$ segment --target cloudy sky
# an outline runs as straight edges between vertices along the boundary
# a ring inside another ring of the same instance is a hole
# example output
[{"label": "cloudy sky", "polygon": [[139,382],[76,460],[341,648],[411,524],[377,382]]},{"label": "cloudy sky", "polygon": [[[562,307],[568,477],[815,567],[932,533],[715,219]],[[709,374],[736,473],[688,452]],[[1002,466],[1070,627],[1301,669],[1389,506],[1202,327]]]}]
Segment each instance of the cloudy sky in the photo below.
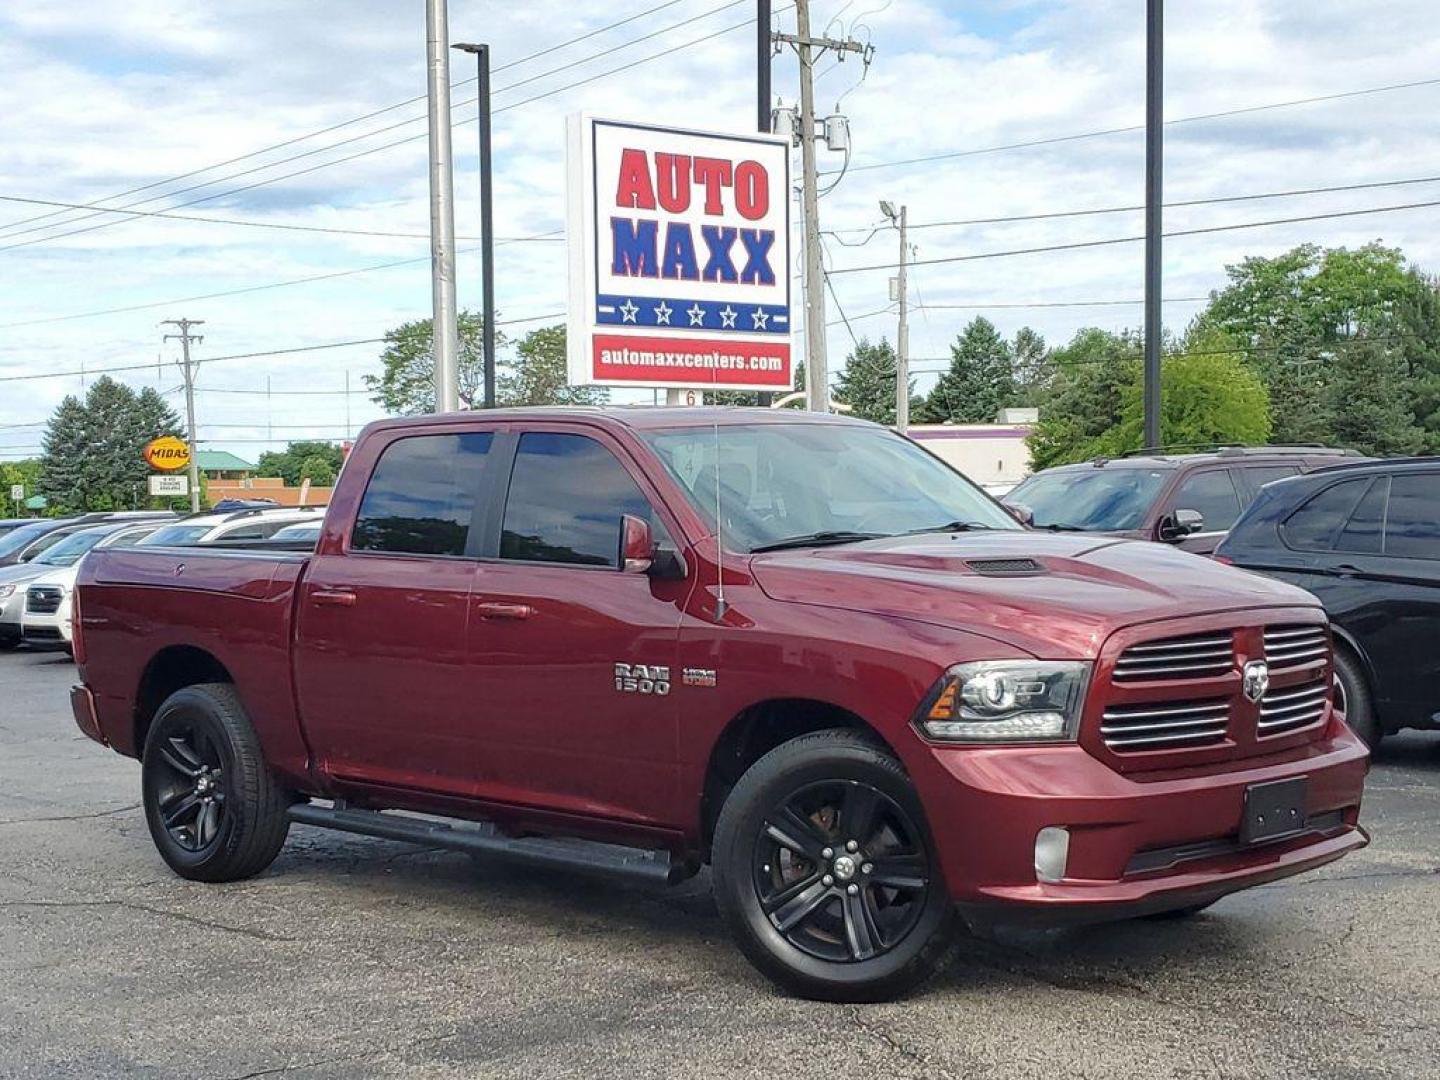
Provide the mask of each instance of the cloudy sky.
[{"label": "cloudy sky", "polygon": [[[0,291],[0,460],[37,447],[44,417],[83,377],[12,378],[141,365],[116,377],[172,393],[179,380],[160,319],[205,319],[201,359],[374,338],[402,321],[429,315],[425,109],[425,90],[422,0],[217,5],[169,0],[78,0],[0,7]],[[895,260],[897,236],[880,225],[879,199],[907,204],[912,225],[1132,207],[1143,201],[1143,135],[1131,128],[1144,120],[1144,5],[1142,0],[816,0],[813,26],[873,43],[874,64],[821,62],[817,106],[850,117],[854,156],[821,153],[831,191],[820,203],[836,299],[827,297],[832,367],[857,336],[894,338],[885,269],[838,272]],[[1440,38],[1432,0],[1188,0],[1168,6],[1166,198],[1170,203],[1372,183],[1391,186],[1170,208],[1165,227],[1176,231],[1440,200]],[[451,2],[452,39],[490,41],[495,69],[496,235],[519,239],[563,230],[563,118],[574,110],[703,128],[747,130],[755,114],[752,0]],[[1008,334],[1027,323],[1058,342],[1087,324],[1119,329],[1139,322],[1142,289],[1142,244],[918,265],[912,275],[912,353],[924,373],[970,317],[985,313]],[[378,370],[377,347],[366,345],[214,362],[201,369],[201,440],[252,458],[272,439],[342,436],[379,412],[360,390],[362,374]],[[1165,247],[1166,325],[1181,330],[1230,262],[1311,241],[1338,246],[1381,239],[1440,271],[1440,207],[1423,208],[1172,238]],[[1131,211],[915,229],[916,257],[922,261],[1139,235],[1142,215]],[[564,308],[565,244],[551,235],[497,248],[497,293],[501,319],[553,321]],[[476,234],[473,85],[456,88],[457,232]],[[68,210],[22,201],[45,200],[286,226],[406,234],[373,236]],[[461,240],[460,301],[478,307],[478,259]],[[775,57],[775,91],[793,102],[796,61],[788,52]],[[793,30],[794,8],[775,0],[777,28]],[[457,57],[454,81],[470,77],[469,57]]]}]

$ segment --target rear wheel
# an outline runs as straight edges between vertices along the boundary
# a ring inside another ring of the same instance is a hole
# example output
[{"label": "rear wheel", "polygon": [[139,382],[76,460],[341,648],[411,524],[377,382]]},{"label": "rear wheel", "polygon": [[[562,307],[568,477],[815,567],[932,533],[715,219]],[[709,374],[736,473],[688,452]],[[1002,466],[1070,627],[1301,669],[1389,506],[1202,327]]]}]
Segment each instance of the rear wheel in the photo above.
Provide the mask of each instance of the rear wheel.
[{"label": "rear wheel", "polygon": [[724,804],[715,832],[713,859],[717,904],[745,954],[761,972],[791,992],[819,1000],[860,1002],[892,999],[934,973],[947,958],[955,921],[918,798],[901,765],[891,756],[848,729],[805,734],[771,751],[744,774]]},{"label": "rear wheel", "polygon": [[260,872],[274,860],[288,835],[287,796],[265,764],[256,734],[233,687],[227,684],[202,684],[178,690],[161,705],[147,734],[142,761],[142,794],[147,823],[159,854],[178,875],[195,880],[214,882],[239,880]]},{"label": "rear wheel", "polygon": [[1347,722],[1354,732],[1372,749],[1379,745],[1383,735],[1374,707],[1373,697],[1358,659],[1345,648],[1336,648],[1334,655],[1335,687],[1335,703],[1344,713]]}]

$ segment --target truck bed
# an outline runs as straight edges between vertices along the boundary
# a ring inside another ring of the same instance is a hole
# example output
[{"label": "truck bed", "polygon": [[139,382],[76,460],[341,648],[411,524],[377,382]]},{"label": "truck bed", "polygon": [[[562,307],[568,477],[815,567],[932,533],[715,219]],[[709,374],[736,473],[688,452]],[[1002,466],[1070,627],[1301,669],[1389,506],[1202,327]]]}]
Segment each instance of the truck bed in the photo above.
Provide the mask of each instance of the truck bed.
[{"label": "truck bed", "polygon": [[108,741],[119,752],[138,757],[135,714],[159,704],[136,699],[137,689],[166,661],[201,649],[214,657],[241,692],[267,754],[281,772],[305,771],[307,757],[295,709],[290,660],[291,620],[296,590],[310,558],[309,554],[272,550],[232,550],[215,547],[141,547],[96,550],[83,562],[77,587],[84,644],[82,676],[95,695],[97,712]]}]

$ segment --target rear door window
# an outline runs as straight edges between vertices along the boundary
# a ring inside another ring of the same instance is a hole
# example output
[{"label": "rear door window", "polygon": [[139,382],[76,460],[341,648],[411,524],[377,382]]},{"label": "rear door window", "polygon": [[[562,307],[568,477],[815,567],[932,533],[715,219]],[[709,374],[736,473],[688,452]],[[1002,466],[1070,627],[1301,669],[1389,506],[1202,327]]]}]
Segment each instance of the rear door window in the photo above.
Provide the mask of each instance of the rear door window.
[{"label": "rear door window", "polygon": [[1282,524],[1281,531],[1285,543],[1293,549],[1304,551],[1330,551],[1340,531],[1345,527],[1356,508],[1371,486],[1371,477],[1351,479],[1329,486],[1311,497]]},{"label": "rear door window", "polygon": [[1243,474],[1253,492],[1248,498],[1253,499],[1264,485],[1279,480],[1299,475],[1301,470],[1297,467],[1286,465],[1256,465],[1244,467]]},{"label": "rear door window", "polygon": [[464,556],[493,436],[488,431],[453,434],[410,436],[396,440],[383,450],[367,486],[352,533],[351,550],[432,556]]},{"label": "rear door window", "polygon": [[500,547],[500,558],[521,561],[617,568],[621,516],[629,514],[650,522],[657,541],[663,541],[663,531],[649,502],[627,470],[606,447],[588,436],[564,433],[532,432],[522,435],[515,458],[504,515]]},{"label": "rear door window", "polygon": [[1440,560],[1440,472],[1397,475],[1391,478],[1391,487],[1385,532],[1385,554],[1409,558]]},{"label": "rear door window", "polygon": [[1173,508],[1197,510],[1203,517],[1203,532],[1227,531],[1233,524],[1240,514],[1240,501],[1235,484],[1227,469],[1192,473],[1181,482],[1173,499]]},{"label": "rear door window", "polygon": [[1353,510],[1334,543],[1334,550],[1354,554],[1379,554],[1382,549],[1387,500],[1390,484],[1388,477],[1377,477]]}]

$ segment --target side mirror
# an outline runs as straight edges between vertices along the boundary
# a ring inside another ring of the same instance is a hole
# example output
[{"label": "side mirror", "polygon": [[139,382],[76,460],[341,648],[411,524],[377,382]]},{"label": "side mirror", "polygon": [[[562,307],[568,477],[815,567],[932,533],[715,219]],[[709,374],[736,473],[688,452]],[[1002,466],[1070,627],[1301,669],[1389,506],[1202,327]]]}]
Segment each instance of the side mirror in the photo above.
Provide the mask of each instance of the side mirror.
[{"label": "side mirror", "polygon": [[1028,527],[1034,525],[1034,513],[1032,509],[1025,505],[1002,500],[1002,506],[1020,523]]},{"label": "side mirror", "polygon": [[617,563],[623,573],[644,574],[649,572],[655,555],[655,545],[649,523],[638,517],[626,514],[621,517],[619,548]]},{"label": "side mirror", "polygon": [[1159,539],[1168,542],[1177,541],[1187,536],[1204,531],[1204,517],[1199,511],[1181,508],[1161,519],[1157,530]]}]

